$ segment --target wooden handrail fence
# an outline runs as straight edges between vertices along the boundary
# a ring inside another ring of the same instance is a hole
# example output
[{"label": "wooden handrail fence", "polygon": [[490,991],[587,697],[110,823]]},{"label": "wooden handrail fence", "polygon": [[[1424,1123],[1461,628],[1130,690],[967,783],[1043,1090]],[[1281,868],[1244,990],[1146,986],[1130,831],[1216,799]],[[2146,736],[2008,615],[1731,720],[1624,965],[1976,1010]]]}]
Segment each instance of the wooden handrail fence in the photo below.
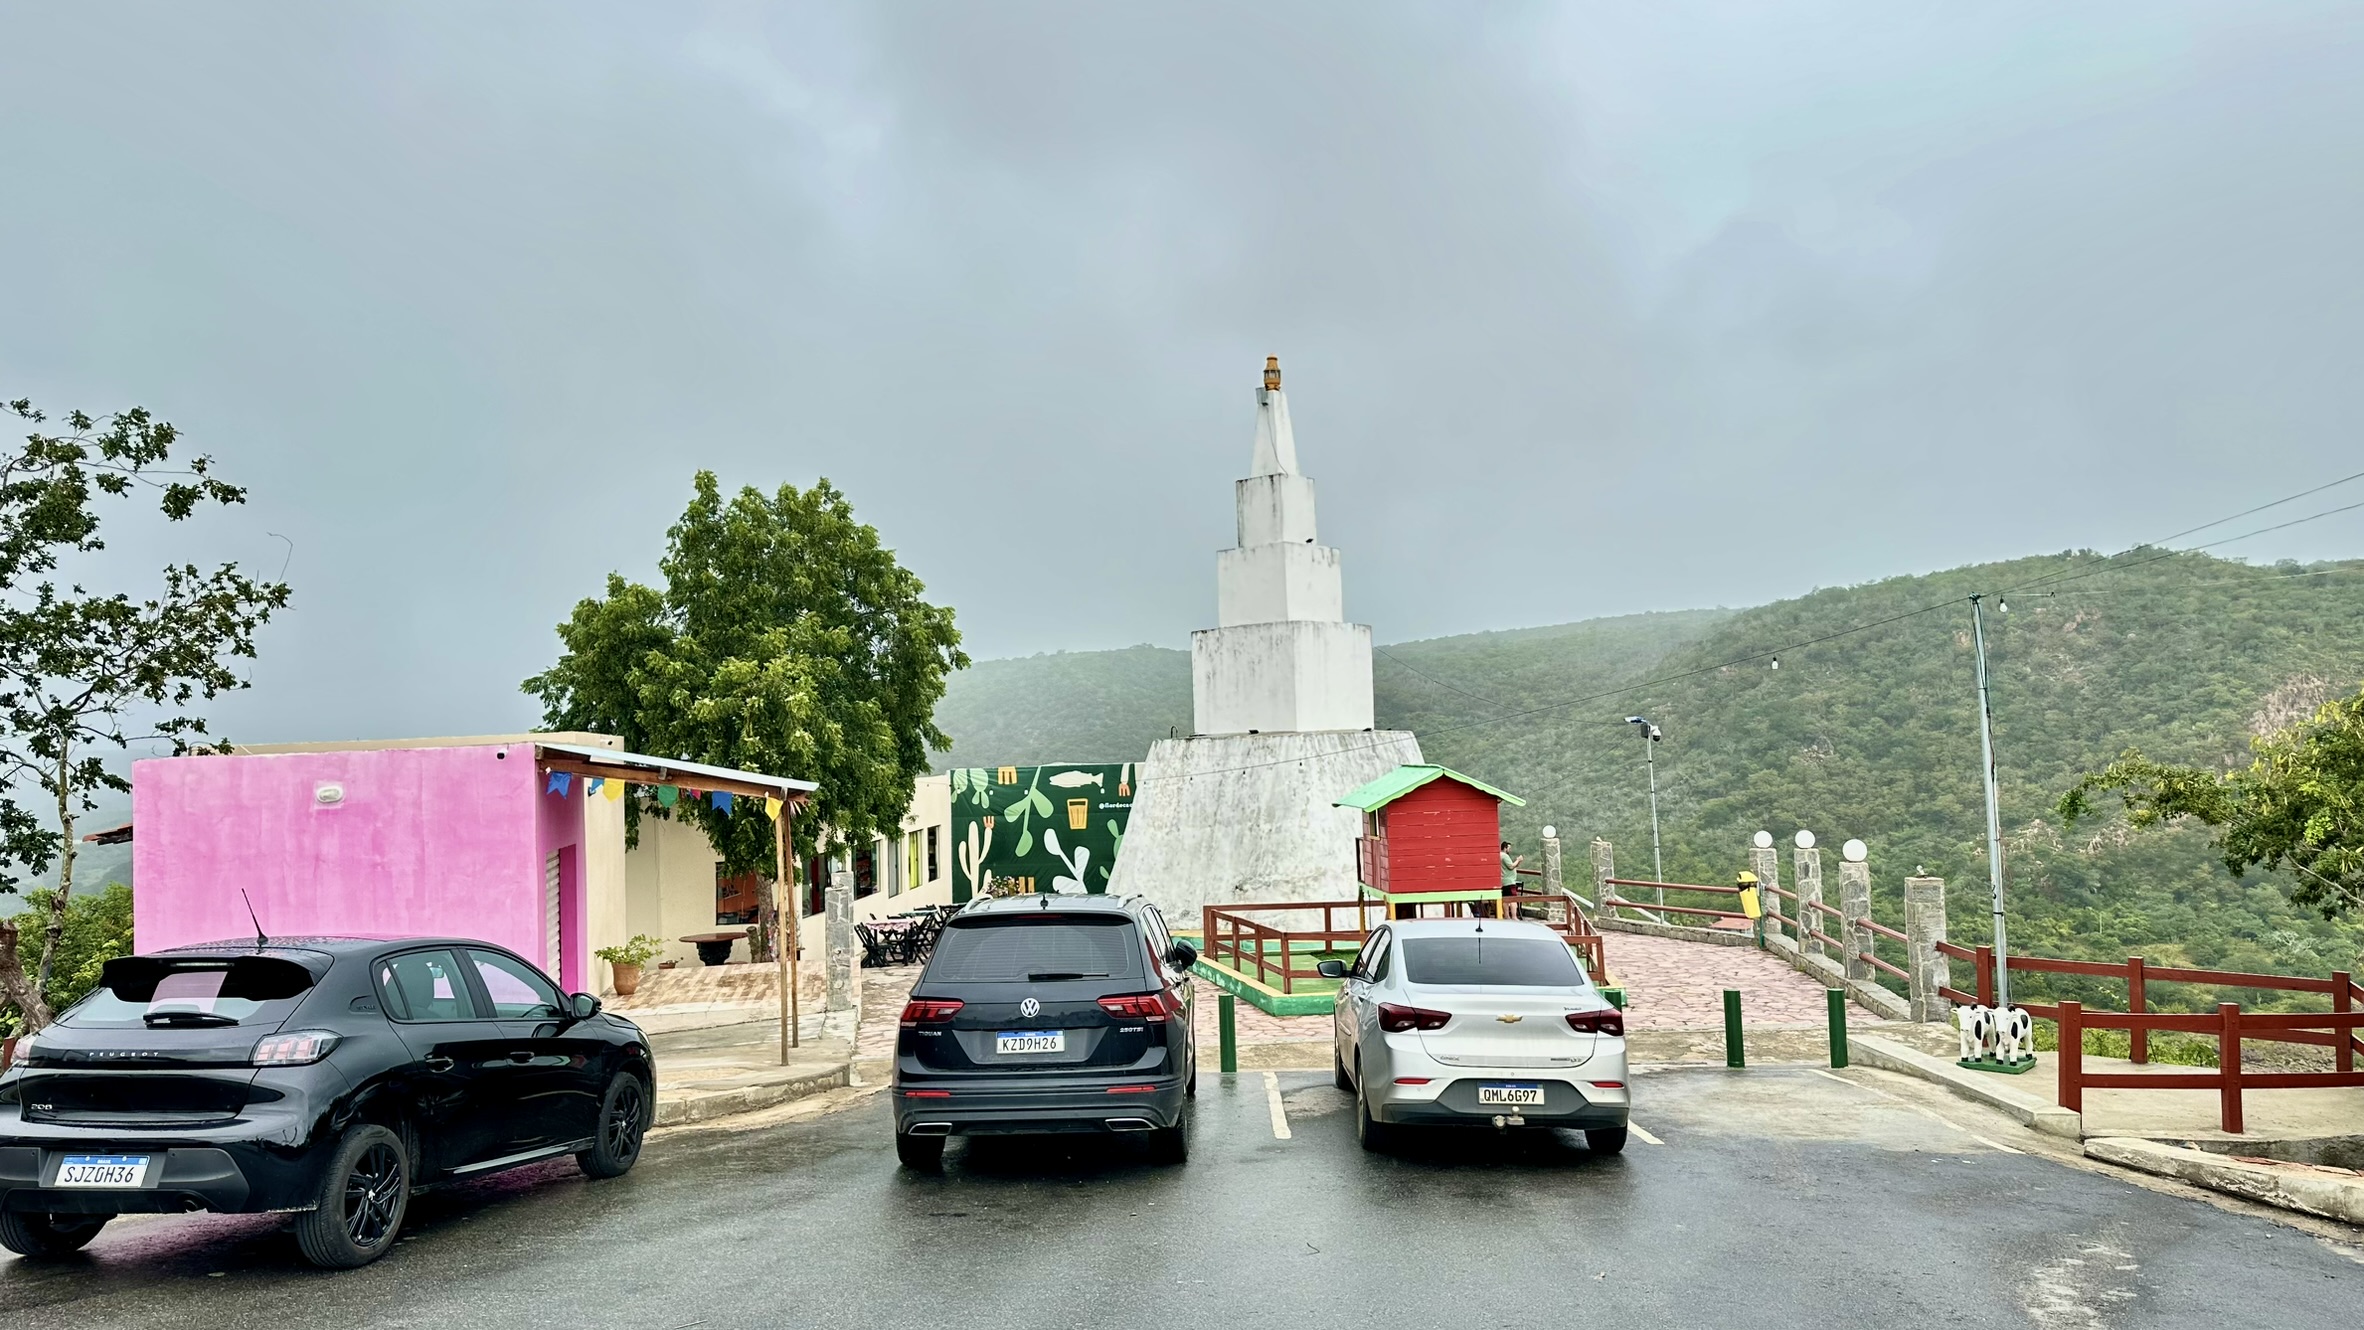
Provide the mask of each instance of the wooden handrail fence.
[{"label": "wooden handrail fence", "polygon": [[[1259,984],[1293,995],[1296,980],[1320,978],[1313,962],[1300,965],[1298,957],[1346,944],[1359,947],[1374,926],[1371,911],[1385,912],[1384,901],[1371,899],[1356,901],[1246,903],[1202,907],[1203,955],[1208,961],[1242,975],[1252,975]],[[1597,979],[1606,975],[1605,941],[1569,893],[1504,892],[1504,914],[1520,913],[1523,906],[1538,906],[1543,916],[1529,921],[1543,923],[1585,958],[1587,973]],[[1321,910],[1322,926],[1318,929],[1298,929],[1263,922],[1250,916]],[[1351,927],[1341,927],[1340,912],[1351,912]]]},{"label": "wooden handrail fence", "polygon": [[[2346,971],[2323,978],[2150,965],[2139,955],[2120,963],[2011,956],[2006,964],[2013,973],[2072,975],[2126,982],[2128,1011],[2087,1010],[2079,1001],[2014,1003],[2032,1016],[2058,1022],[2058,1103],[2081,1113],[2085,1089],[2214,1089],[2220,1094],[2220,1126],[2227,1133],[2243,1132],[2243,1089],[2364,1087],[2364,1072],[2357,1071],[2357,1054],[2364,1051],[2364,988]],[[2083,1033],[2089,1029],[2126,1029],[2131,1063],[2148,1064],[2150,1032],[2171,1031],[2216,1035],[2218,1067],[2187,1072],[2095,1073],[2084,1070]],[[2244,1011],[2239,1003],[2219,1002],[2212,1013],[2162,1013],[2147,1010],[2151,982],[2193,983],[2218,987],[2321,995],[2329,999],[2328,1012],[2266,1013]],[[2333,1070],[2253,1072],[2241,1066],[2243,1040],[2311,1045],[2333,1049]],[[1954,1003],[1993,1005],[1996,989],[1993,948],[1938,942],[1939,953],[1973,966],[1975,993],[1945,985],[1939,992]]]}]

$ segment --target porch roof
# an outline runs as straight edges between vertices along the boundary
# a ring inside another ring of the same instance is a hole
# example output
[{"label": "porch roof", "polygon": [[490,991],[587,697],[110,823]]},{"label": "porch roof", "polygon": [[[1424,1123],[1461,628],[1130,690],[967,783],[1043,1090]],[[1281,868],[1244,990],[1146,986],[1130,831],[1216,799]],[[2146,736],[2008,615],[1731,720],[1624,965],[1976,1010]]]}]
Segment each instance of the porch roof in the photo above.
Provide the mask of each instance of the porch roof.
[{"label": "porch roof", "polygon": [[778,797],[790,804],[805,803],[818,788],[815,782],[585,745],[535,741],[538,765],[544,770],[645,784],[685,785],[704,790],[759,797]]}]

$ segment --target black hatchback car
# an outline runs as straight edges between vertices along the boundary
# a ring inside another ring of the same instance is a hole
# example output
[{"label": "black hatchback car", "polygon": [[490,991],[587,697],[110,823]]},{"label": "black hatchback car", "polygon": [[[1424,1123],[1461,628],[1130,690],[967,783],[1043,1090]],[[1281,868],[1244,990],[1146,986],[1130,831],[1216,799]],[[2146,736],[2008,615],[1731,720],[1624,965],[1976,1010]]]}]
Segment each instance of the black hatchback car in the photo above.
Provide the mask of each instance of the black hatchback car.
[{"label": "black hatchback car", "polygon": [[82,1248],[114,1214],[198,1211],[288,1213],[304,1255],[325,1268],[357,1267],[391,1248],[413,1190],[570,1153],[592,1177],[616,1177],[632,1167],[653,1112],[653,1062],[643,1033],[584,993],[566,997],[537,969],[495,945],[459,939],[308,937],[207,944],[108,961],[99,987],[28,1042],[0,1081],[0,1245],[25,1256],[57,1256]]},{"label": "black hatchback car", "polygon": [[939,1167],[948,1136],[1053,1132],[1143,1132],[1163,1159],[1178,1163],[1187,1157],[1186,1098],[1195,1093],[1194,997],[1190,969],[1197,957],[1190,943],[1173,941],[1157,909],[1136,897],[1038,895],[978,901],[961,910],[946,925],[902,1015],[893,1083],[897,1152],[902,1164],[923,1170]]}]

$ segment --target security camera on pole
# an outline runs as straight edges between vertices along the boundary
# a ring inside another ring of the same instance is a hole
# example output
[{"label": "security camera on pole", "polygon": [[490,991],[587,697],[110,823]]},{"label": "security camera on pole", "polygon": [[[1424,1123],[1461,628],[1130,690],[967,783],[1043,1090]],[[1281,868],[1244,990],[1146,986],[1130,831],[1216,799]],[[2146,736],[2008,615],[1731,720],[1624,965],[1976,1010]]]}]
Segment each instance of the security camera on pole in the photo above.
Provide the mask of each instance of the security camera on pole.
[{"label": "security camera on pole", "polygon": [[[1654,864],[1653,881],[1663,883],[1665,879],[1660,842],[1654,768],[1654,746],[1664,738],[1661,728],[1643,717],[1636,715],[1625,718],[1627,723],[1637,726],[1645,741],[1645,762],[1648,773]],[[1664,902],[1664,888],[1659,886],[1656,890],[1656,903],[1662,906]]]}]

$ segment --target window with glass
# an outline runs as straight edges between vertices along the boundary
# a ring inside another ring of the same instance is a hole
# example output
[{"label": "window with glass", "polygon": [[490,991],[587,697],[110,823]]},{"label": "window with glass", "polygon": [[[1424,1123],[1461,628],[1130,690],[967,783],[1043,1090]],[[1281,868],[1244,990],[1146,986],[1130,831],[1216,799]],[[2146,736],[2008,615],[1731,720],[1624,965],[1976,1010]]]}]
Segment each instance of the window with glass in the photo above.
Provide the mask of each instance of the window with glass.
[{"label": "window with glass", "polygon": [[379,962],[378,983],[386,1013],[395,1020],[420,1022],[467,1020],[479,1018],[457,960],[447,949],[404,953]]},{"label": "window with glass", "polygon": [[556,988],[544,977],[522,962],[501,953],[472,949],[467,953],[493,1006],[493,1018],[534,1020],[557,1019],[562,1010]]}]

